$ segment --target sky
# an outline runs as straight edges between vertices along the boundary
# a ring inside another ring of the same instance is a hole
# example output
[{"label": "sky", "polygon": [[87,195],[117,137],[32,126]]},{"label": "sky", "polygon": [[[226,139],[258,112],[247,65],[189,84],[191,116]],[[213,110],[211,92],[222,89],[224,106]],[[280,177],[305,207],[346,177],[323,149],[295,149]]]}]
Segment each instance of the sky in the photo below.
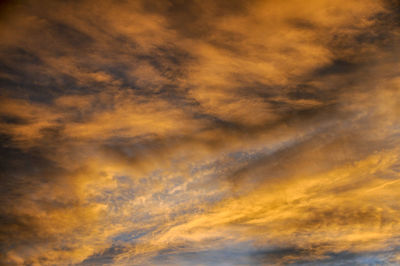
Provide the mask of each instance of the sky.
[{"label": "sky", "polygon": [[400,47],[400,2],[396,0],[113,0],[18,0],[7,0],[0,5],[0,265],[393,265],[400,264]]}]

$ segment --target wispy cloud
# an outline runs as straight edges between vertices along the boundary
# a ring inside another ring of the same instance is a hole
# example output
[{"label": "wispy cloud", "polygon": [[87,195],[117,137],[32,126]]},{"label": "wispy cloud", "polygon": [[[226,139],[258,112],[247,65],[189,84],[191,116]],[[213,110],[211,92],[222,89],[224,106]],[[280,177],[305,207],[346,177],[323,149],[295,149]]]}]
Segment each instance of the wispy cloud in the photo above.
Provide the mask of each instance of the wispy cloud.
[{"label": "wispy cloud", "polygon": [[198,265],[325,264],[374,264],[399,262],[399,132],[400,103],[399,48],[399,6],[397,1],[318,0],[304,1],[97,1],[7,1],[0,6],[0,138],[1,150],[0,263],[8,265],[152,265]]}]

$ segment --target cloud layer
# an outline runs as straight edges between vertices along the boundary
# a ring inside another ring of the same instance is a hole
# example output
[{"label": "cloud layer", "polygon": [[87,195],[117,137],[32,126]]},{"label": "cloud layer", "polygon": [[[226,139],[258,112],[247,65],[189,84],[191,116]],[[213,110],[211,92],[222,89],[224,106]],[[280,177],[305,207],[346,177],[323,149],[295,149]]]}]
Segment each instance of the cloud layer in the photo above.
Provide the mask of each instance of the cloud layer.
[{"label": "cloud layer", "polygon": [[399,5],[398,1],[348,0],[229,1],[98,1],[5,1],[0,8],[0,146],[2,159],[0,163],[0,263],[7,265],[194,265],[347,264],[397,264],[400,260],[399,165],[400,102]]}]

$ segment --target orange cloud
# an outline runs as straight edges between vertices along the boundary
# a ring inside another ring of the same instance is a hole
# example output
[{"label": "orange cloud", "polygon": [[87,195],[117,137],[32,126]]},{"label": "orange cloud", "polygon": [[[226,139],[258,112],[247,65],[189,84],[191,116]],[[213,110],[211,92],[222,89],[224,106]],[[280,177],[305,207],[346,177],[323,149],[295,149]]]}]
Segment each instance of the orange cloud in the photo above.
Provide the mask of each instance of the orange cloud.
[{"label": "orange cloud", "polygon": [[12,265],[43,265],[66,264],[81,265],[214,264],[284,264],[304,262],[343,264],[382,263],[396,263],[399,259],[398,174],[399,94],[397,5],[392,1],[325,0],[299,1],[145,1],[125,2],[85,0],[78,2],[45,1],[40,6],[33,1],[10,2],[0,24],[0,150],[1,154],[0,263]]}]

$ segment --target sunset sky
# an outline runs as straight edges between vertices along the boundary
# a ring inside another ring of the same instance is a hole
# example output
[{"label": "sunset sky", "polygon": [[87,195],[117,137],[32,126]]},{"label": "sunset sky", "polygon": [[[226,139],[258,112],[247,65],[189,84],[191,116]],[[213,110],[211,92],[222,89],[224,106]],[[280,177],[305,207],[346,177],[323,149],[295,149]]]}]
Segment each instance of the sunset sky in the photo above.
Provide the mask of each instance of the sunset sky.
[{"label": "sunset sky", "polygon": [[7,0],[0,5],[0,265],[326,265],[400,265],[400,2],[396,0],[73,0]]}]

